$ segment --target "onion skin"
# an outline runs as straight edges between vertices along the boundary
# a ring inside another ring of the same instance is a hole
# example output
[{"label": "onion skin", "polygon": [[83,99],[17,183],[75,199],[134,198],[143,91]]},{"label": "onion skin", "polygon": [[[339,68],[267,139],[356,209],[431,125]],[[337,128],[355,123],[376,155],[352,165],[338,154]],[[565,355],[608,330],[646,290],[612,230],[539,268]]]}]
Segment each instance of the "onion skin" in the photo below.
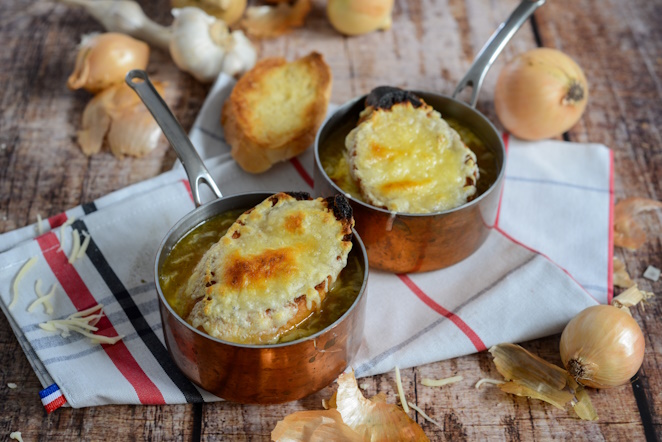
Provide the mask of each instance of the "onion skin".
[{"label": "onion skin", "polygon": [[328,0],[327,5],[327,17],[334,28],[340,33],[351,36],[364,34],[379,30],[390,29],[392,22],[391,16],[394,3],[394,0]]},{"label": "onion skin", "polygon": [[514,135],[525,140],[536,140],[553,137],[564,133],[576,124],[582,116],[588,101],[588,84],[582,69],[569,57],[560,51],[549,48],[538,48],[522,54],[507,63],[501,71],[497,80],[494,99],[497,116],[505,128]]},{"label": "onion skin", "polygon": [[73,90],[83,88],[92,93],[99,92],[118,83],[122,83],[127,72],[133,69],[145,70],[149,57],[149,46],[143,42],[121,33],[104,33],[84,38],[76,58],[74,71],[68,79],[67,86]]},{"label": "onion skin", "polygon": [[619,386],[630,382],[641,366],[644,355],[645,339],[637,322],[625,311],[609,305],[596,305],[583,310],[568,323],[561,336],[560,347],[561,358],[565,367],[578,383],[595,388],[607,388]]}]

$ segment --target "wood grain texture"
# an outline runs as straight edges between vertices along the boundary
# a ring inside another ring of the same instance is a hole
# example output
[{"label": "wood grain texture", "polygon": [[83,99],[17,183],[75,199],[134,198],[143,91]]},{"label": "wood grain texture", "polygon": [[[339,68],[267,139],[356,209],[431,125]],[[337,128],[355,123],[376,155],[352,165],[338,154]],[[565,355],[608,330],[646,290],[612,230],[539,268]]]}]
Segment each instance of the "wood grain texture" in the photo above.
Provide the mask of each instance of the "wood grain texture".
[{"label": "wood grain texture", "polygon": [[[169,169],[176,157],[165,141],[146,158],[117,160],[107,150],[91,158],[84,157],[74,140],[89,93],[70,91],[64,86],[75,56],[75,47],[81,34],[102,29],[82,11],[48,1],[23,2],[0,0],[0,33],[3,38],[0,55],[0,233],[35,222],[38,212],[44,218]],[[549,0],[516,35],[486,78],[477,107],[499,127],[492,100],[497,74],[506,59],[540,44],[561,49],[576,59],[586,72],[590,86],[589,106],[582,120],[565,137],[572,141],[604,143],[614,151],[616,199],[639,196],[662,200],[662,9],[661,2],[605,0]],[[443,426],[438,428],[411,412],[432,440],[447,441],[478,440],[662,440],[662,333],[660,300],[655,300],[634,313],[646,336],[646,358],[635,385],[589,392],[601,419],[590,423],[576,420],[571,413],[534,400],[510,396],[487,384],[477,391],[473,384],[483,377],[499,377],[487,352],[401,371],[407,397]],[[339,36],[326,20],[324,0],[316,0],[305,27],[280,38],[256,42],[261,56],[299,57],[313,50],[323,53],[335,76],[331,100],[338,104],[385,84],[450,94],[482,45],[519,0],[396,0],[391,30],[350,38]],[[293,411],[319,408],[335,389],[334,385],[300,401],[274,406],[246,406],[230,403],[171,406],[111,406],[76,410],[63,408],[47,416],[36,396],[40,386],[6,321],[0,318],[0,351],[6,356],[0,369],[0,436],[21,430],[25,440],[267,440],[277,421]],[[148,70],[151,77],[168,82],[166,99],[185,128],[189,130],[209,88],[176,69],[166,54],[153,50]],[[638,251],[615,251],[644,290],[662,293],[662,280],[654,283],[640,277],[649,264],[662,269],[662,213],[643,214],[650,240]],[[368,396],[384,391],[392,404],[397,402],[394,374],[390,373],[359,380]],[[560,366],[557,335],[524,344],[527,349]],[[141,2],[147,14],[165,25],[171,21],[168,1]],[[458,374],[465,376],[462,382],[439,388],[421,386],[422,377],[443,378]],[[10,381],[19,385],[14,391],[5,387]]]}]

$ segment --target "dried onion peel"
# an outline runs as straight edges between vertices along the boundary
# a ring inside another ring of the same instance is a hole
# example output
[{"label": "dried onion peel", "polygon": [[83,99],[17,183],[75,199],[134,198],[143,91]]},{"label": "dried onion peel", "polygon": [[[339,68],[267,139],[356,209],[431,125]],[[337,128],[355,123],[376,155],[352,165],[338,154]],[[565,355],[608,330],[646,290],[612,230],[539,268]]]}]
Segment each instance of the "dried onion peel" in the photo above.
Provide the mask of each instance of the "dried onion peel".
[{"label": "dried onion peel", "polygon": [[632,280],[626,269],[625,265],[619,258],[615,257],[613,259],[613,282],[614,286],[623,288],[627,288],[631,287],[636,284]]},{"label": "dried onion peel", "polygon": [[513,344],[499,344],[489,350],[493,356],[496,367],[499,372],[508,382],[498,385],[501,390],[508,393],[542,400],[560,409],[565,409],[566,404],[570,403],[578,416],[585,420],[597,420],[597,415],[588,396],[566,371],[534,355],[517,345]]},{"label": "dried onion peel", "polygon": [[274,6],[252,6],[247,8],[245,16],[240,23],[241,27],[245,30],[248,35],[258,38],[267,38],[279,36],[288,32],[293,28],[303,26],[306,17],[311,9],[311,0],[296,0],[293,5],[286,3],[279,3]]},{"label": "dried onion peel", "polygon": [[646,240],[646,234],[639,223],[634,219],[639,213],[657,209],[662,209],[662,202],[644,198],[635,197],[631,197],[620,201],[614,206],[614,245],[632,250],[636,250],[644,244]]},{"label": "dried onion peel", "polygon": [[[105,90],[93,98],[84,109],[82,120],[82,128],[78,133],[78,143],[83,151],[87,156],[100,152],[106,134],[112,153],[119,158],[128,155],[138,157],[143,156],[157,147],[161,129],[133,90],[123,82]],[[160,94],[164,95],[164,87],[162,83],[154,82],[155,87]]]},{"label": "dried onion peel", "polygon": [[272,439],[278,441],[327,441],[331,440],[366,441],[425,441],[429,440],[420,426],[395,404],[387,404],[385,394],[379,394],[369,399],[364,397],[359,389],[353,371],[338,376],[338,390],[327,403],[328,410],[307,411],[294,413],[279,421],[271,435]]},{"label": "dried onion peel", "polygon": [[147,65],[149,56],[149,45],[124,34],[113,32],[83,36],[76,59],[74,71],[68,78],[67,85],[72,90],[83,88],[92,93],[97,93],[115,84],[122,83],[127,72],[133,69],[145,69]]}]

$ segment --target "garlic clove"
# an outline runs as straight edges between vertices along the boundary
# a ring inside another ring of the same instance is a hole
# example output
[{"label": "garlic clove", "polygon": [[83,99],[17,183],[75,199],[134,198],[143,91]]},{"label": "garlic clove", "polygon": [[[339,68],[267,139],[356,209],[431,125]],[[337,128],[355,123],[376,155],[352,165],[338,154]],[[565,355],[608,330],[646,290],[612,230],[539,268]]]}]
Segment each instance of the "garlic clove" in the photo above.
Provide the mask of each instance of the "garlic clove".
[{"label": "garlic clove", "polygon": [[124,34],[116,33],[103,33],[101,34],[92,34],[83,36],[76,59],[75,67],[67,82],[68,87],[73,90],[83,88],[94,94],[115,84],[123,82],[126,72],[133,69],[145,69],[149,58],[149,48],[147,44]]},{"label": "garlic clove", "polygon": [[[121,158],[125,155],[140,157],[150,152],[157,147],[161,129],[133,90],[124,83],[119,83],[96,95],[88,104],[83,113],[82,128],[78,133],[78,142],[83,152],[88,156],[100,152],[104,138],[107,137],[111,151],[116,157]],[[164,85],[158,82],[154,82],[155,87],[160,94],[164,96]]]},{"label": "garlic clove", "polygon": [[288,32],[293,28],[303,26],[306,17],[311,9],[311,0],[297,0],[293,5],[281,2],[274,6],[260,6],[247,8],[245,16],[240,23],[241,27],[245,30],[248,35],[258,38],[266,38],[279,36]]},{"label": "garlic clove", "polygon": [[88,102],[83,112],[82,121],[82,128],[77,134],[77,141],[82,150],[85,155],[89,156],[100,152],[105,136],[109,129],[111,120],[106,109],[106,102],[114,92],[110,88],[108,91],[100,93]]},{"label": "garlic clove", "polygon": [[173,8],[198,7],[208,14],[217,18],[223,21],[229,26],[237,22],[243,14],[247,5],[247,0],[172,0],[171,4]]},{"label": "garlic clove", "polygon": [[234,41],[234,46],[231,51],[227,53],[221,71],[231,76],[237,76],[242,74],[253,68],[257,60],[257,53],[254,46],[241,30],[231,32],[232,37]]}]

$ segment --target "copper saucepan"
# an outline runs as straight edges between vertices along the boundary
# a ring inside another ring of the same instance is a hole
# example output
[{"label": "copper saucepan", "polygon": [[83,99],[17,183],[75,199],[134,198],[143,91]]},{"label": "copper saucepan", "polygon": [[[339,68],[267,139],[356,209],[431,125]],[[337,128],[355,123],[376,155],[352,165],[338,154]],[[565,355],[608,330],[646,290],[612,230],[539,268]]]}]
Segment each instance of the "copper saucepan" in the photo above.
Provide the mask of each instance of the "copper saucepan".
[{"label": "copper saucepan", "polygon": [[[227,342],[210,336],[193,327],[176,314],[165,298],[159,283],[159,276],[164,260],[177,242],[192,229],[214,216],[229,210],[251,208],[274,193],[248,193],[223,197],[187,136],[143,71],[133,70],[127,74],[126,81],[138,94],[152,114],[178,155],[187,173],[196,207],[173,227],[162,242],[155,260],[155,277],[165,340],[169,352],[175,363],[189,379],[201,387],[225,399],[243,403],[279,403],[298,399],[324,388],[342,373],[358,349],[363,333],[368,272],[367,254],[360,237],[354,231],[352,252],[363,266],[364,272],[361,289],[351,307],[334,323],[316,334],[287,343],[268,345],[249,345]],[[206,183],[219,198],[201,206],[199,187],[201,182]]]},{"label": "copper saucepan", "polygon": [[[428,92],[412,91],[446,118],[450,118],[460,122],[477,136],[491,153],[496,163],[496,172],[488,189],[471,201],[454,209],[428,214],[410,214],[393,212],[373,206],[354,198],[350,198],[358,231],[363,239],[371,267],[397,273],[421,272],[448,267],[466,258],[482,245],[495,221],[505,168],[505,146],[499,133],[489,120],[475,108],[478,93],[487,72],[509,40],[528,18],[546,0],[523,0],[510,16],[495,32],[481,50],[472,65],[451,96]],[[329,178],[324,169],[320,152],[333,146],[344,146],[345,137],[356,125],[367,95],[348,101],[338,109],[324,122],[317,135],[315,143],[315,191],[317,195],[327,195],[346,192]],[[472,96],[469,105],[455,97],[467,86],[472,86]]]}]

